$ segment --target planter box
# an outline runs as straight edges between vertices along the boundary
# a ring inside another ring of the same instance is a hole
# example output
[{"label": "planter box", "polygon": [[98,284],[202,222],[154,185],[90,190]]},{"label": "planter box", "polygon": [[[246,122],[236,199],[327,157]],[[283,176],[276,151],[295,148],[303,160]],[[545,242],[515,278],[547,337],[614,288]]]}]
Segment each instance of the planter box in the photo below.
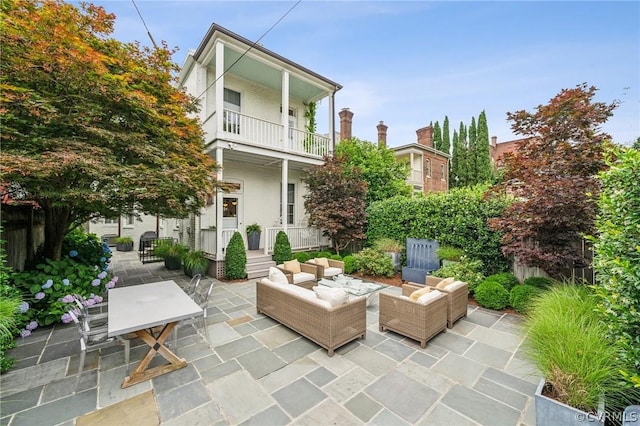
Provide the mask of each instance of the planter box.
[{"label": "planter box", "polygon": [[575,408],[543,395],[542,392],[546,382],[546,379],[541,379],[535,393],[536,426],[547,426],[564,425],[569,426],[573,425],[578,426],[590,425],[599,426],[604,426],[605,415],[603,406],[599,408],[597,416]]},{"label": "planter box", "polygon": [[253,232],[247,235],[248,249],[249,250],[259,250],[260,241],[261,235],[261,233],[257,232]]},{"label": "planter box", "polygon": [[128,242],[130,243],[116,243],[116,250],[125,252],[128,251],[132,251],[133,249],[133,242]]},{"label": "planter box", "polygon": [[182,267],[182,261],[180,257],[168,256],[167,255],[164,260],[165,267],[170,270],[174,270],[179,269]]}]

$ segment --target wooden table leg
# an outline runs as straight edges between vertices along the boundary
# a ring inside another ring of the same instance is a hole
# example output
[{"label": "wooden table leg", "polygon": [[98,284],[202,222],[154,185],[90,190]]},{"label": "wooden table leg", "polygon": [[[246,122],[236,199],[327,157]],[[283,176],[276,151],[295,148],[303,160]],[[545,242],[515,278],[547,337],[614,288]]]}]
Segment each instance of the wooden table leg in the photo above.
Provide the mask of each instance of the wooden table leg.
[{"label": "wooden table leg", "polygon": [[[145,356],[138,365],[131,375],[125,378],[121,388],[125,388],[144,381],[186,366],[187,364],[186,360],[177,356],[167,348],[164,344],[177,324],[177,322],[166,324],[156,339],[151,333],[146,330],[140,330],[135,332],[150,348]],[[168,364],[147,369],[148,366],[157,353],[170,362]]]}]

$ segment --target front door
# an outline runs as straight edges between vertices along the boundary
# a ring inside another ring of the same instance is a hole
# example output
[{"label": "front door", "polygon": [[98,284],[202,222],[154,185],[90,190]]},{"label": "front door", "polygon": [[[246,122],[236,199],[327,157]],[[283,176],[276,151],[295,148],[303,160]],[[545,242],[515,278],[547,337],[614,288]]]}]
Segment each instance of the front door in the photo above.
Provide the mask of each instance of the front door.
[{"label": "front door", "polygon": [[225,195],[223,199],[223,229],[238,229],[239,224],[238,213],[240,210],[240,195]]}]

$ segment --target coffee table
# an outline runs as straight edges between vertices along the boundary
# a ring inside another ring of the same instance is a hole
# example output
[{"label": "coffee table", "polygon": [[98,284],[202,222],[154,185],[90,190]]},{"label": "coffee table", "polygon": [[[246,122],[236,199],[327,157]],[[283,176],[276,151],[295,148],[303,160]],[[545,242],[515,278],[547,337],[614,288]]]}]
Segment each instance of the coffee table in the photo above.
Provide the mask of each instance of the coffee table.
[{"label": "coffee table", "polygon": [[367,296],[367,306],[374,304],[378,297],[375,297],[379,291],[387,287],[387,285],[364,280],[347,275],[336,275],[333,279],[322,278],[318,280],[316,284],[336,288],[341,288],[345,290],[350,294],[356,296]]}]

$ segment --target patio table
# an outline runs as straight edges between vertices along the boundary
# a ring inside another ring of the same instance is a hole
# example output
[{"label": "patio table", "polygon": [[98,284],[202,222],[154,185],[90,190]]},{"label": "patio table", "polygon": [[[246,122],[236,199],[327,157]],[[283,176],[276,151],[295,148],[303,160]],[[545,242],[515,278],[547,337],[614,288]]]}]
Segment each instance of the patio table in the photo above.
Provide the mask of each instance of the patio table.
[{"label": "patio table", "polygon": [[[125,377],[122,388],[130,386],[186,366],[186,360],[177,356],[166,346],[165,342],[178,322],[202,314],[202,309],[172,280],[146,284],[109,289],[108,336],[119,336],[133,332],[143,340],[150,348],[147,353],[130,376]],[[158,353],[170,363],[148,369],[149,364]],[[164,326],[158,335],[154,335],[153,328],[159,326]]]}]

